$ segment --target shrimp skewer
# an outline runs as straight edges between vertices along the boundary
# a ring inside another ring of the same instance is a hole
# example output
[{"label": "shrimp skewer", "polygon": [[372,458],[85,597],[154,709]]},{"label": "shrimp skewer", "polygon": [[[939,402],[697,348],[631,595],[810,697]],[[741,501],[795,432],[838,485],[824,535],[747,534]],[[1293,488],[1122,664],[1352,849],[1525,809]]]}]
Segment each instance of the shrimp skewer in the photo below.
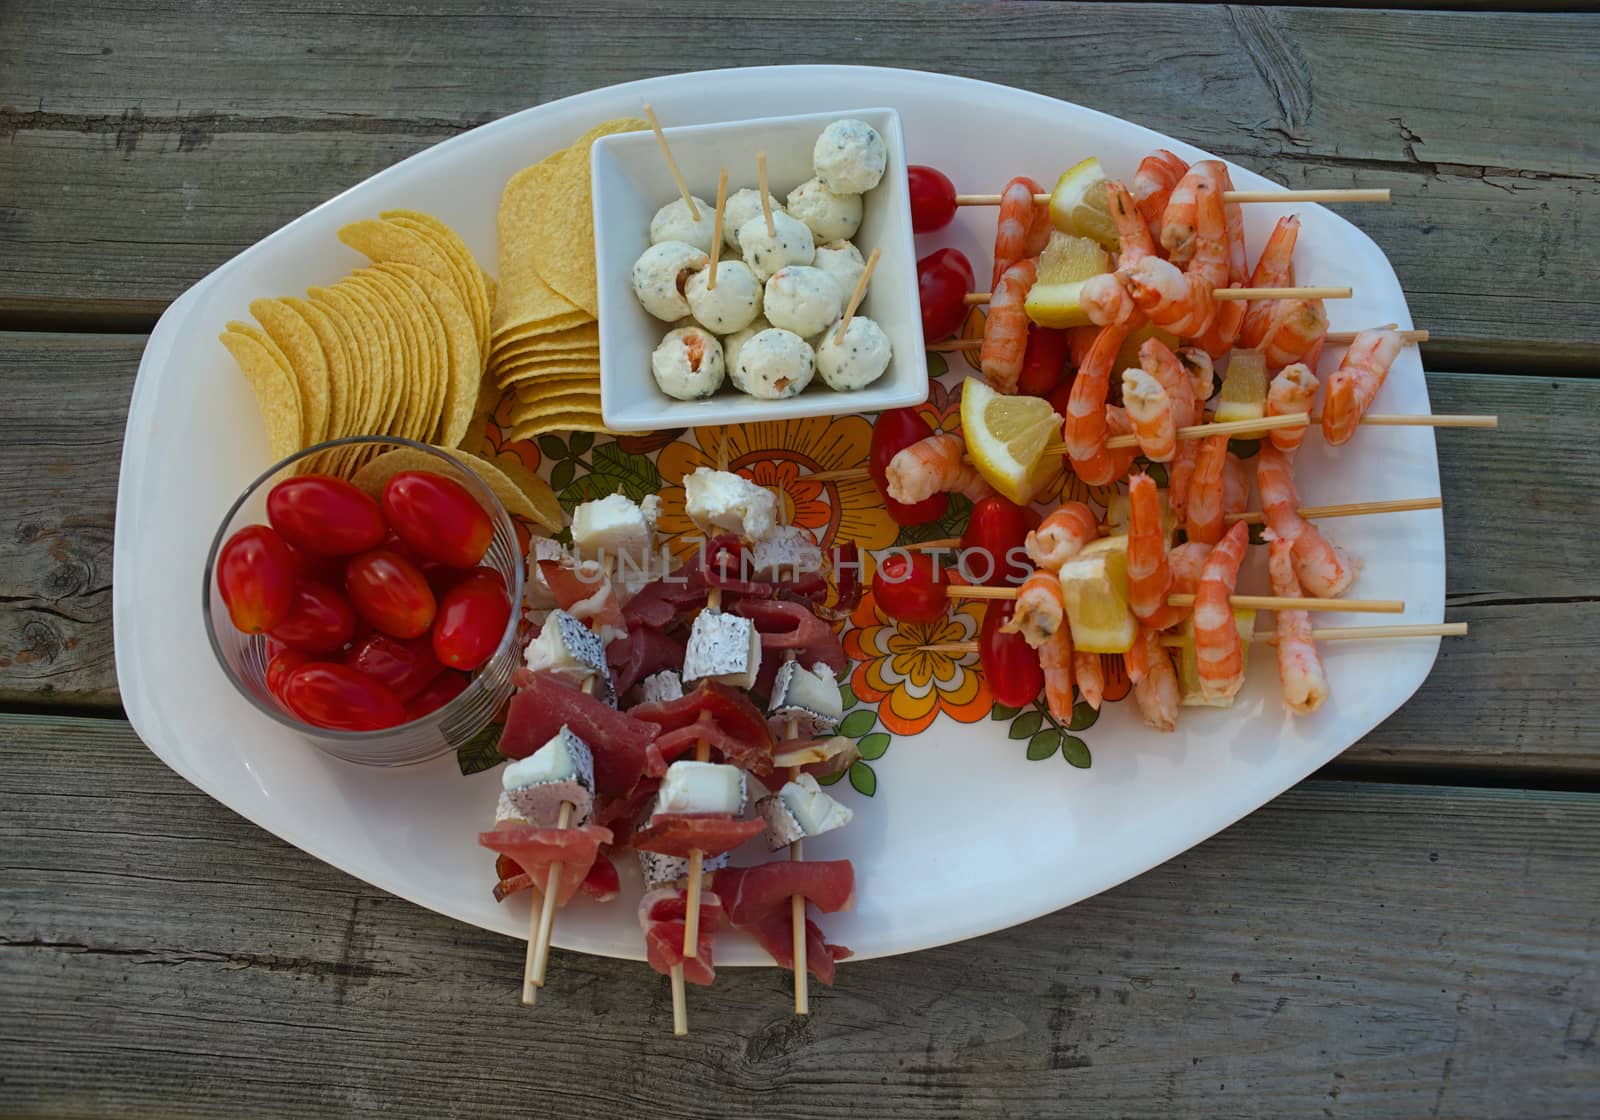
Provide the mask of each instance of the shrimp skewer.
[{"label": "shrimp skewer", "polygon": [[903,449],[895,455],[886,469],[888,495],[897,501],[914,504],[941,492],[957,492],[975,502],[996,493],[974,468],[963,461],[965,447],[961,437],[951,434],[940,434],[925,438]]},{"label": "shrimp skewer", "polygon": [[1223,508],[1224,519],[1236,518],[1246,510],[1249,500],[1250,478],[1243,461],[1230,452],[1226,457],[1224,469]]},{"label": "shrimp skewer", "polygon": [[1195,387],[1178,356],[1159,339],[1150,338],[1141,345],[1139,355],[1141,369],[1159,382],[1173,403],[1173,419],[1178,426],[1187,426],[1199,422],[1199,402],[1196,398]]},{"label": "shrimp skewer", "polygon": [[1184,608],[1171,606],[1166,601],[1171,588],[1172,576],[1167,557],[1165,529],[1162,523],[1159,494],[1154,480],[1140,472],[1129,479],[1129,532],[1127,556],[1127,570],[1129,605],[1141,622],[1160,631],[1180,621],[1186,612]]},{"label": "shrimp skewer", "polygon": [[1044,678],[1044,688],[1047,707],[1052,717],[1063,725],[1070,723],[1073,714],[1075,677],[1074,672],[1075,656],[1069,626],[1063,624],[1039,647],[1040,663]]},{"label": "shrimp skewer", "polygon": [[1173,190],[1188,172],[1188,165],[1171,151],[1158,149],[1140,161],[1132,183],[1132,192],[1138,212],[1148,228],[1152,238],[1159,238],[1164,214]]},{"label": "shrimp skewer", "polygon": [[1239,202],[1229,200],[1228,195],[1235,191],[1226,163],[1214,160],[1216,185],[1223,201],[1229,260],[1229,286],[1246,284],[1250,271],[1244,230],[1243,211]]},{"label": "shrimp skewer", "polygon": [[1215,161],[1203,161],[1191,168],[1191,174],[1198,174],[1199,180],[1195,189],[1195,223],[1192,254],[1185,272],[1204,279],[1214,288],[1227,287],[1230,281],[1230,251],[1225,209]]},{"label": "shrimp skewer", "polygon": [[1206,700],[1231,700],[1243,684],[1242,646],[1229,600],[1233,591],[1248,542],[1248,529],[1237,522],[1207,556],[1196,595],[1193,617],[1198,677]]},{"label": "shrimp skewer", "polygon": [[1197,228],[1198,193],[1201,184],[1207,180],[1208,172],[1198,163],[1190,167],[1170,192],[1167,204],[1163,212],[1159,240],[1171,262],[1178,265],[1186,264],[1194,257]]},{"label": "shrimp skewer", "polygon": [[1112,364],[1129,331],[1126,325],[1109,324],[1101,327],[1073,382],[1063,426],[1063,440],[1075,471],[1090,485],[1101,485],[1111,480],[1111,465],[1104,445],[1107,435],[1106,403]]},{"label": "shrimp skewer", "polygon": [[[1270,382],[1266,403],[1266,415],[1273,416],[1309,412],[1320,383],[1308,366],[1302,363],[1295,363],[1283,368]],[[1282,452],[1292,455],[1301,445],[1306,429],[1296,427],[1275,429],[1266,433],[1272,445]]]},{"label": "shrimp skewer", "polygon": [[1223,536],[1226,461],[1228,440],[1226,436],[1211,436],[1202,441],[1198,452],[1193,476],[1189,483],[1186,499],[1186,531],[1190,540],[1209,545],[1215,545]]},{"label": "shrimp skewer", "polygon": [[1174,353],[1191,378],[1194,396],[1198,403],[1195,418],[1196,423],[1200,418],[1199,407],[1211,397],[1215,386],[1214,360],[1208,352],[1198,347],[1180,347]]},{"label": "shrimp skewer", "polygon": [[1184,338],[1194,338],[1204,334],[1210,327],[1218,305],[1212,297],[1213,287],[1203,277],[1181,271],[1175,264],[1157,257],[1146,257],[1129,268],[1119,268],[1116,275],[1127,289],[1136,307],[1158,326]]},{"label": "shrimp skewer", "polygon": [[1340,445],[1349,441],[1383,385],[1389,369],[1405,342],[1398,331],[1385,328],[1360,332],[1351,344],[1340,366],[1330,377],[1322,419],[1323,434],[1330,445]]},{"label": "shrimp skewer", "polygon": [[1321,300],[1292,299],[1275,301],[1269,324],[1260,344],[1269,370],[1276,371],[1296,362],[1314,365],[1319,355],[1328,328],[1328,318]]},{"label": "shrimp skewer", "polygon": [[1170,396],[1161,383],[1142,369],[1127,369],[1122,374],[1122,389],[1125,408],[1142,453],[1153,462],[1169,462],[1174,456],[1177,448],[1175,406]]},{"label": "shrimp skewer", "polygon": [[[1292,255],[1297,241],[1299,222],[1298,215],[1289,215],[1279,219],[1268,239],[1249,279],[1249,287],[1279,287],[1291,285],[1293,276]],[[1275,300],[1250,301],[1237,344],[1247,348],[1259,347],[1269,325]]]},{"label": "shrimp skewer", "polygon": [[1175,732],[1180,699],[1180,689],[1170,653],[1162,644],[1159,629],[1142,624],[1137,638],[1125,658],[1137,705],[1146,724],[1161,732]]},{"label": "shrimp skewer", "polygon": [[[1327,698],[1329,692],[1325,673],[1313,640],[1309,613],[1302,610],[1278,610],[1275,615],[1278,667],[1285,705],[1295,714],[1309,714],[1316,711]],[[1268,568],[1273,595],[1286,597],[1300,597],[1302,589],[1294,568],[1292,542],[1279,537],[1269,529],[1266,533],[1269,544]]]},{"label": "shrimp skewer", "polygon": [[1020,176],[1011,180],[1001,193],[994,253],[994,264],[991,285],[997,286],[1003,274],[1020,259],[1041,253],[1052,229],[1047,206],[1036,203],[1035,196],[1044,192],[1043,188],[1031,178]]},{"label": "shrimp skewer", "polygon": [[1013,262],[998,279],[990,303],[979,360],[980,368],[988,384],[998,392],[1008,394],[1015,392],[1026,352],[1029,324],[1024,303],[1037,278],[1037,258],[1030,257]]},{"label": "shrimp skewer", "polygon": [[1037,528],[1029,531],[1025,539],[1025,549],[1030,559],[1040,569],[1056,572],[1086,545],[1098,537],[1098,516],[1085,504],[1073,501],[1065,503],[1046,517]]},{"label": "shrimp skewer", "polygon": [[1319,529],[1298,513],[1299,500],[1294,487],[1290,460],[1285,453],[1268,443],[1258,452],[1257,481],[1264,519],[1273,534],[1291,543],[1295,574],[1308,595],[1318,598],[1338,598],[1354,583],[1361,564],[1323,537]]},{"label": "shrimp skewer", "polygon": [[1101,707],[1106,683],[1100,654],[1075,650],[1072,658],[1074,675],[1081,698],[1097,712]]},{"label": "shrimp skewer", "polygon": [[[1119,236],[1118,267],[1129,267],[1145,257],[1155,255],[1156,249],[1148,228],[1139,214],[1132,197],[1122,183],[1113,181],[1106,184],[1109,211]],[[1127,323],[1138,317],[1139,313],[1126,289],[1114,273],[1106,273],[1087,279],[1080,290],[1079,301],[1092,322],[1099,325],[1110,323]]]},{"label": "shrimp skewer", "polygon": [[1041,649],[1049,639],[1066,626],[1065,606],[1058,573],[1047,570],[1039,570],[1031,574],[1019,587],[1012,616],[1001,628],[1001,633],[1019,633],[1031,648]]}]

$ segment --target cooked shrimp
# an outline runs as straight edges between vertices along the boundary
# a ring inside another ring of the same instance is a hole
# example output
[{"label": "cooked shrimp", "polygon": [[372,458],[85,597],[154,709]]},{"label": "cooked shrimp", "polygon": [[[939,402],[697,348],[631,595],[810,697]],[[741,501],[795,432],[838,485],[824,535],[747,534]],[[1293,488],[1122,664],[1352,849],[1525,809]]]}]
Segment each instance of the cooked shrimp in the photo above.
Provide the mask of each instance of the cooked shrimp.
[{"label": "cooked shrimp", "polygon": [[1127,289],[1136,307],[1154,323],[1187,340],[1204,334],[1211,324],[1217,306],[1212,297],[1212,286],[1202,277],[1183,272],[1175,265],[1158,257],[1145,257],[1129,268],[1120,268],[1116,274]]},{"label": "cooked shrimp", "polygon": [[1040,663],[1044,678],[1044,689],[1047,707],[1052,717],[1063,725],[1070,723],[1073,714],[1075,677],[1074,672],[1075,656],[1069,626],[1062,625],[1039,647]]},{"label": "cooked shrimp", "polygon": [[[1277,416],[1310,411],[1320,382],[1305,364],[1297,363],[1285,367],[1270,381],[1266,405],[1266,416]],[[1291,455],[1298,449],[1304,437],[1306,427],[1274,429],[1268,433],[1269,440],[1277,449]]]},{"label": "cooked shrimp", "polygon": [[1159,492],[1153,479],[1142,472],[1129,477],[1129,532],[1127,554],[1127,573],[1129,604],[1134,613],[1144,624],[1163,630],[1181,620],[1185,610],[1167,604],[1172,578],[1167,556],[1166,531],[1161,514]]},{"label": "cooked shrimp", "polygon": [[1181,524],[1186,522],[1188,496],[1199,452],[1199,440],[1178,440],[1174,458],[1167,464],[1168,482],[1168,507]]},{"label": "cooked shrimp", "polygon": [[[1135,445],[1112,450],[1107,448],[1103,453],[1108,462],[1110,475],[1108,482],[1125,478],[1139,455],[1139,447]],[[1134,426],[1125,408],[1113,405],[1107,405],[1106,409],[1107,431],[1109,436],[1125,436],[1134,434]]]},{"label": "cooked shrimp", "polygon": [[1330,445],[1340,445],[1349,441],[1384,383],[1390,367],[1403,346],[1403,337],[1396,330],[1384,329],[1361,331],[1352,342],[1340,366],[1330,377],[1322,418],[1323,434]]},{"label": "cooked shrimp", "polygon": [[1181,347],[1175,352],[1178,359],[1190,375],[1197,404],[1195,415],[1195,423],[1201,420],[1201,406],[1210,399],[1215,387],[1214,361],[1208,352],[1198,347]]},{"label": "cooked shrimp", "polygon": [[[1289,215],[1278,220],[1249,278],[1249,287],[1279,287],[1292,285],[1292,256],[1298,236],[1299,220],[1297,215]],[[1270,323],[1275,300],[1252,300],[1249,304],[1238,339],[1238,344],[1249,349],[1259,347]]]},{"label": "cooked shrimp", "polygon": [[1259,450],[1256,478],[1265,522],[1274,534],[1292,544],[1296,575],[1308,595],[1319,598],[1335,598],[1347,591],[1359,573],[1360,563],[1323,537],[1319,529],[1297,512],[1299,501],[1293,482],[1291,460],[1269,442]]},{"label": "cooked shrimp", "polygon": [[1180,697],[1178,681],[1169,652],[1162,644],[1159,630],[1143,624],[1132,648],[1124,657],[1133,686],[1134,696],[1145,723],[1159,731],[1170,732],[1175,731]]},{"label": "cooked shrimp", "polygon": [[1212,547],[1195,541],[1188,541],[1170,550],[1167,556],[1167,563],[1172,576],[1172,582],[1169,594],[1179,594],[1192,595],[1196,593],[1205,561]]},{"label": "cooked shrimp", "polygon": [[1097,711],[1101,708],[1104,692],[1105,682],[1102,662],[1099,654],[1075,650],[1073,657],[1073,671],[1081,698]]},{"label": "cooked shrimp", "polygon": [[1195,193],[1195,225],[1192,253],[1186,270],[1190,275],[1202,277],[1214,288],[1227,287],[1230,277],[1230,250],[1221,182],[1216,169],[1220,166],[1216,161],[1200,161],[1190,171],[1200,176]]},{"label": "cooked shrimp", "polygon": [[1143,369],[1128,369],[1122,373],[1122,389],[1124,404],[1142,453],[1153,462],[1169,462],[1174,455],[1177,442],[1174,404],[1163,385]]},{"label": "cooked shrimp", "polygon": [[1188,171],[1188,165],[1171,151],[1158,149],[1140,161],[1132,183],[1132,191],[1136,206],[1152,237],[1159,238],[1164,214],[1173,189]]},{"label": "cooked shrimp", "polygon": [[[1107,435],[1105,412],[1112,364],[1129,331],[1125,325],[1109,324],[1101,328],[1079,368],[1072,385],[1063,427],[1063,439],[1076,471],[1079,462],[1092,463],[1105,454],[1104,444]],[[1089,484],[1098,485],[1109,479]]]},{"label": "cooked shrimp", "polygon": [[[1149,230],[1136,208],[1133,198],[1122,183],[1113,181],[1106,184],[1109,212],[1119,235],[1118,267],[1126,267],[1157,252]],[[1079,296],[1080,304],[1092,322],[1098,325],[1130,322],[1139,314],[1127,290],[1113,272],[1091,277],[1082,284]]]},{"label": "cooked shrimp", "polygon": [[1099,525],[1097,515],[1084,503],[1069,500],[1046,517],[1037,528],[1029,531],[1025,539],[1025,549],[1031,561],[1040,569],[1056,572],[1086,545],[1098,537]]},{"label": "cooked shrimp", "polygon": [[[1328,686],[1325,673],[1313,640],[1309,613],[1302,610],[1278,610],[1276,614],[1277,656],[1282,692],[1286,706],[1295,714],[1311,714],[1328,698]],[[1303,591],[1294,567],[1292,542],[1279,537],[1269,529],[1264,534],[1269,543],[1268,569],[1273,595],[1286,597],[1300,597]]]},{"label": "cooked shrimp", "polygon": [[1246,509],[1249,501],[1250,477],[1243,461],[1230,452],[1225,459],[1223,510],[1225,516],[1242,514]]},{"label": "cooked shrimp", "polygon": [[[1247,282],[1250,271],[1245,237],[1242,206],[1236,202],[1224,201],[1224,211],[1229,257],[1229,284],[1243,285]],[[1224,194],[1234,189],[1226,163],[1216,161],[1215,173],[1218,191]]]},{"label": "cooked shrimp", "polygon": [[1178,356],[1158,338],[1146,339],[1139,349],[1140,367],[1159,383],[1172,401],[1174,422],[1180,427],[1197,423],[1199,404],[1196,399],[1194,385]]},{"label": "cooked shrimp", "polygon": [[1115,272],[1095,275],[1082,282],[1079,292],[1079,303],[1090,322],[1098,326],[1110,324],[1130,324],[1141,316],[1128,291]]},{"label": "cooked shrimp", "polygon": [[1206,700],[1232,700],[1243,683],[1242,648],[1230,601],[1248,542],[1248,530],[1244,522],[1237,522],[1207,556],[1196,595],[1193,617],[1198,677]]},{"label": "cooked shrimp", "polygon": [[1040,253],[1048,239],[1051,226],[1047,206],[1034,202],[1034,196],[1043,192],[1043,187],[1030,178],[1020,176],[1011,180],[1002,191],[994,253],[994,265],[991,286],[997,287],[1003,274],[1019,260]]},{"label": "cooked shrimp", "polygon": [[1037,259],[1031,257],[1014,262],[997,281],[991,297],[980,354],[980,367],[988,384],[999,393],[1015,393],[1026,350],[1029,324],[1025,309],[1025,301],[1037,278]]},{"label": "cooked shrimp", "polygon": [[1319,346],[1327,331],[1328,319],[1322,300],[1276,300],[1268,327],[1260,346],[1269,370],[1274,372],[1288,365],[1305,360],[1314,347]]},{"label": "cooked shrimp", "polygon": [[897,501],[914,504],[941,492],[957,492],[976,502],[995,493],[972,466],[963,461],[965,447],[960,437],[952,434],[941,434],[927,437],[903,449],[892,458],[886,469],[888,496]]},{"label": "cooked shrimp", "polygon": [[1057,573],[1047,570],[1038,570],[1031,574],[1019,587],[1012,616],[1001,628],[1002,633],[1020,633],[1031,648],[1039,649],[1065,624],[1066,616],[1060,581]]},{"label": "cooked shrimp", "polygon": [[1119,236],[1118,265],[1131,265],[1143,257],[1156,255],[1156,246],[1149,230],[1139,214],[1132,196],[1121,181],[1108,181],[1106,185],[1108,209]]},{"label": "cooked shrimp", "polygon": [[1201,184],[1209,181],[1209,170],[1198,164],[1191,167],[1173,188],[1163,213],[1159,241],[1167,251],[1168,259],[1178,265],[1186,265],[1194,255],[1198,221],[1198,196]]},{"label": "cooked shrimp", "polygon": [[1210,545],[1216,544],[1222,538],[1226,484],[1227,436],[1210,436],[1201,441],[1193,474],[1188,487],[1185,513],[1187,537],[1191,540]]},{"label": "cooked shrimp", "polygon": [[[1195,348],[1213,358],[1220,358],[1233,349],[1246,314],[1248,300],[1219,301],[1211,326],[1194,340]],[[1239,287],[1238,283],[1229,287]]]}]

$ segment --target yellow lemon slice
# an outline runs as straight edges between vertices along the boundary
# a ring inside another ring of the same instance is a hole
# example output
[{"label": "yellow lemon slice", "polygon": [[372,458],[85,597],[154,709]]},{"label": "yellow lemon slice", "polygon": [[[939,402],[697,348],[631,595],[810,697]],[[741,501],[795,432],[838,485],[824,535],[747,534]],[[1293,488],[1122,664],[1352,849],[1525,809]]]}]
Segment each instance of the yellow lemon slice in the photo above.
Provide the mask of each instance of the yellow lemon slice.
[{"label": "yellow lemon slice", "polygon": [[1030,320],[1043,326],[1059,328],[1088,325],[1091,321],[1079,302],[1083,281],[1110,270],[1108,254],[1093,240],[1052,231],[1050,239],[1040,258],[1037,279],[1025,300],[1025,310]]},{"label": "yellow lemon slice", "polygon": [[1110,215],[1106,190],[1107,178],[1097,158],[1089,156],[1063,173],[1052,192],[1049,208],[1052,223],[1057,230],[1067,234],[1091,238],[1113,251],[1120,246],[1116,227]]},{"label": "yellow lemon slice", "polygon": [[1059,437],[1061,421],[1048,401],[1040,397],[1000,395],[978,379],[968,379],[962,392],[961,415],[966,448],[981,476],[1007,498],[1019,504],[1026,504],[1050,475],[1057,463],[1056,456],[1045,456],[1045,448]]},{"label": "yellow lemon slice", "polygon": [[1259,419],[1265,416],[1268,381],[1264,355],[1260,350],[1236,349],[1229,356],[1227,371],[1222,384],[1218,405],[1212,420],[1219,422]]},{"label": "yellow lemon slice", "polygon": [[1061,567],[1059,576],[1075,649],[1095,653],[1124,653],[1131,649],[1138,633],[1138,623],[1127,602],[1127,537],[1113,537],[1094,542]]}]

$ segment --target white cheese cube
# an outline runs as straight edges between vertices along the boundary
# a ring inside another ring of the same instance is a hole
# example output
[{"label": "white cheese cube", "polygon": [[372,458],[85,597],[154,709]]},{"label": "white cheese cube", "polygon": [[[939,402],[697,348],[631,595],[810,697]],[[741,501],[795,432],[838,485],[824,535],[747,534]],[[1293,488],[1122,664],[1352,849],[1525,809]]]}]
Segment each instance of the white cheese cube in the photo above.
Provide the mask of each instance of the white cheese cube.
[{"label": "white cheese cube", "polygon": [[[686,881],[689,874],[689,859],[651,852],[637,851],[646,891]],[[728,866],[730,859],[728,852],[714,857],[706,856],[702,862],[703,871],[712,872]]]},{"label": "white cheese cube", "polygon": [[815,538],[808,530],[798,526],[780,524],[768,535],[755,542],[748,554],[749,578],[764,580],[794,579],[799,576],[819,572],[822,567],[822,551]]},{"label": "white cheese cube", "polygon": [[497,800],[495,816],[495,825],[506,822],[518,825],[525,825],[529,823],[507,794],[502,791]]},{"label": "white cheese cube", "polygon": [[554,610],[546,619],[538,636],[529,643],[524,656],[525,664],[530,671],[548,670],[570,678],[579,683],[592,682],[594,695],[614,704],[614,696],[610,673],[601,639],[579,620],[565,610]]},{"label": "white cheese cube", "polygon": [[778,796],[808,837],[814,837],[846,825],[852,820],[853,812],[826,793],[812,776],[803,773],[787,783],[779,790]]},{"label": "white cheese cube", "polygon": [[[836,678],[827,665],[819,664],[808,670],[792,660],[780,667],[774,681],[768,712],[775,731],[786,737],[801,735],[809,737],[832,733],[843,715],[842,699]],[[789,720],[796,721],[793,735],[787,730]]]},{"label": "white cheese cube", "polygon": [[657,530],[662,504],[659,495],[652,494],[644,497],[639,504],[639,509],[649,531],[654,534]]},{"label": "white cheese cube", "polygon": [[744,809],[746,794],[746,779],[743,771],[731,765],[692,761],[678,761],[671,764],[659,790],[655,808],[655,813],[704,813],[741,815]]},{"label": "white cheese cube", "polygon": [[510,763],[502,773],[503,793],[520,816],[539,828],[559,826],[560,809],[563,802],[570,802],[574,807],[571,825],[583,824],[588,818],[593,806],[594,770],[592,751],[582,739],[563,724],[556,736],[527,758]]},{"label": "white cheese cube", "polygon": [[777,513],[776,499],[772,492],[736,474],[702,467],[685,477],[686,511],[692,522],[710,537],[724,532],[735,533],[750,541],[758,541],[771,533],[776,525]]},{"label": "white cheese cube", "polygon": [[682,676],[685,682],[709,679],[744,688],[753,687],[759,672],[761,654],[760,635],[750,619],[706,608],[695,618],[687,645]]},{"label": "white cheese cube", "polygon": [[580,504],[572,514],[572,539],[577,552],[585,558],[602,559],[626,555],[639,563],[652,547],[652,531],[640,507],[621,494],[612,494],[601,499]]},{"label": "white cheese cube", "polygon": [[682,698],[684,694],[680,675],[674,670],[666,669],[646,677],[640,682],[639,689],[640,703],[668,701]]}]

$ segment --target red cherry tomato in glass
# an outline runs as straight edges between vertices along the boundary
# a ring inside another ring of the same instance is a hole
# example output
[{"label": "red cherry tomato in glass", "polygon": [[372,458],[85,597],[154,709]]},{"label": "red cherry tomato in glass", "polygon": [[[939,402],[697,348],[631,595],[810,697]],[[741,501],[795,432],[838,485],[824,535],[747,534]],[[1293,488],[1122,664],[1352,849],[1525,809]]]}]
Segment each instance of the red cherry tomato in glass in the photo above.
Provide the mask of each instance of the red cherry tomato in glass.
[{"label": "red cherry tomato in glass", "polygon": [[1001,633],[999,628],[1011,618],[1014,608],[1014,601],[992,601],[987,604],[979,638],[980,660],[984,677],[995,700],[1006,707],[1021,708],[1031,705],[1043,689],[1044,679],[1038,655],[1019,633]]},{"label": "red cherry tomato in glass", "polygon": [[312,660],[310,655],[291,649],[283,649],[270,659],[266,673],[266,684],[269,691],[281,699],[283,698],[283,689],[289,675]]},{"label": "red cherry tomato in glass", "polygon": [[420,718],[441,708],[465,690],[471,679],[467,674],[451,670],[444,670],[405,705],[405,714],[408,721]]},{"label": "red cherry tomato in glass", "polygon": [[878,606],[890,618],[903,623],[925,623],[934,621],[944,616],[947,604],[947,579],[926,552],[897,552],[890,553],[877,567],[872,589]]},{"label": "red cherry tomato in glass", "polygon": [[364,731],[393,727],[405,721],[404,707],[392,693],[376,680],[348,666],[325,662],[313,662],[294,671],[284,685],[284,701],[295,715],[313,725],[335,730]]},{"label": "red cherry tomato in glass", "polygon": [[955,187],[949,178],[935,168],[924,165],[910,165],[907,170],[913,231],[917,233],[933,232],[949,224],[955,215],[957,207]]},{"label": "red cherry tomato in glass", "polygon": [[869,471],[892,519],[900,525],[916,525],[933,521],[943,516],[948,506],[948,494],[940,493],[914,504],[905,504],[888,497],[886,471],[889,463],[899,451],[933,434],[933,430],[915,408],[904,407],[882,412],[874,423],[870,442]]},{"label": "red cherry tomato in glass", "polygon": [[497,649],[510,618],[511,607],[503,582],[497,573],[486,569],[468,574],[442,600],[433,629],[432,644],[434,655],[443,665],[460,670],[473,670],[485,663]]},{"label": "red cherry tomato in glass", "polygon": [[314,580],[302,579],[296,585],[293,605],[285,619],[271,630],[271,635],[292,649],[314,655],[326,655],[339,650],[353,637],[356,625],[355,613],[346,598],[333,588]]},{"label": "red cherry tomato in glass", "polygon": [[271,630],[289,614],[293,602],[295,579],[294,559],[284,541],[271,528],[254,524],[236,531],[220,549],[216,563],[217,588],[234,626],[244,633],[260,633]]},{"label": "red cherry tomato in glass", "polygon": [[972,290],[975,283],[975,273],[969,259],[960,251],[949,247],[936,250],[924,257],[920,263],[925,263],[932,267],[944,267],[953,269],[961,278],[966,291]]},{"label": "red cherry tomato in glass", "polygon": [[1070,347],[1070,342],[1067,330],[1034,325],[1030,327],[1017,390],[1021,394],[1045,397],[1056,387],[1064,375]]},{"label": "red cherry tomato in glass", "polygon": [[302,551],[329,556],[348,555],[376,547],[387,531],[378,503],[348,481],[326,475],[307,475],[284,480],[273,487],[267,498],[268,517],[274,528],[291,544]]},{"label": "red cherry tomato in glass", "polygon": [[356,643],[343,657],[344,664],[366,674],[382,684],[402,702],[407,702],[423,690],[443,669],[434,656],[430,638],[397,639],[380,633],[372,633]]},{"label": "red cherry tomato in glass", "polygon": [[383,512],[392,528],[412,555],[459,568],[471,568],[480,562],[493,536],[493,524],[488,514],[461,483],[441,475],[422,471],[407,471],[396,474],[385,486],[382,497]]},{"label": "red cherry tomato in glass", "polygon": [[955,250],[941,250],[918,262],[919,299],[924,341],[934,342],[953,334],[960,328],[967,314],[965,295],[972,290],[973,281],[948,262],[951,255],[965,261],[964,256]]},{"label": "red cherry tomato in glass", "polygon": [[962,576],[970,582],[990,586],[1019,585],[1030,571],[1028,560],[1022,551],[1031,520],[1029,511],[1000,496],[989,496],[974,504],[962,540]]},{"label": "red cherry tomato in glass", "polygon": [[414,638],[427,632],[435,617],[437,605],[433,592],[422,572],[411,560],[393,550],[375,549],[352,558],[347,564],[345,577],[346,589],[355,610],[364,620],[383,633],[398,638]]}]

